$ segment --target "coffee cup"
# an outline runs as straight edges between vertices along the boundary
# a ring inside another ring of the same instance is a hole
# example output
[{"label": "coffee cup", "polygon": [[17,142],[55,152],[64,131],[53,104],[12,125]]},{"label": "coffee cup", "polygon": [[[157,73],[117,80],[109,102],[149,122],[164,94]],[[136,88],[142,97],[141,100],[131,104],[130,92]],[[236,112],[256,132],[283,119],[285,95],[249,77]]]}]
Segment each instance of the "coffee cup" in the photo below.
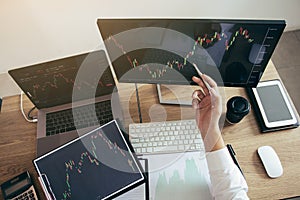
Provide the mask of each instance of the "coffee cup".
[{"label": "coffee cup", "polygon": [[231,124],[235,124],[241,121],[250,111],[251,106],[250,105],[249,101],[243,97],[239,96],[235,96],[231,98],[230,98],[227,103],[226,120],[228,122]]}]

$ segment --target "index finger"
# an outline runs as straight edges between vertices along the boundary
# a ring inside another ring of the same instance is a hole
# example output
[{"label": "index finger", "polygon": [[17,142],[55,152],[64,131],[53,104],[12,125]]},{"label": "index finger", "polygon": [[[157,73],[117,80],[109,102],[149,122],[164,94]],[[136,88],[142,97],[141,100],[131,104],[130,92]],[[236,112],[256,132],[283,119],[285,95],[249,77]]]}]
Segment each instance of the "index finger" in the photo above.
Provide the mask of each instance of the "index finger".
[{"label": "index finger", "polygon": [[200,78],[195,76],[194,77],[193,75],[192,80],[200,86],[203,91],[205,95],[209,94],[209,91],[201,77]]},{"label": "index finger", "polygon": [[205,94],[205,95],[209,94],[209,88],[207,88],[211,86],[207,86],[201,76],[203,76],[202,74],[199,79],[197,76],[193,76],[192,79],[192,80],[200,86]]}]

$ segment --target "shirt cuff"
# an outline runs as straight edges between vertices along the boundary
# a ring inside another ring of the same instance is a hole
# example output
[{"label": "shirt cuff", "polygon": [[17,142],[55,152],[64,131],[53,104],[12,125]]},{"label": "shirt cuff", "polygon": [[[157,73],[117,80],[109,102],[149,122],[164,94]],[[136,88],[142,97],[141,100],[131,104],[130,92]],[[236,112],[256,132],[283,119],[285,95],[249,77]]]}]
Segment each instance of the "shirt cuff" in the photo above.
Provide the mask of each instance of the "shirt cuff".
[{"label": "shirt cuff", "polygon": [[214,151],[206,153],[206,156],[208,167],[210,170],[211,171],[215,171],[227,169],[230,169],[235,165],[231,157],[227,148],[225,146],[224,148]]}]

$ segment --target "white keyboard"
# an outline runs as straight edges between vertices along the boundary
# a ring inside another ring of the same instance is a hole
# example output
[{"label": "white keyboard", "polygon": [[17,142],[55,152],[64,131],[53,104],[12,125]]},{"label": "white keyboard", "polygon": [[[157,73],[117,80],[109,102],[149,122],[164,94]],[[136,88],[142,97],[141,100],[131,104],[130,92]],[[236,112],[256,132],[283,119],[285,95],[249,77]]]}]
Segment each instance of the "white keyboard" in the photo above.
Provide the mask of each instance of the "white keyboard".
[{"label": "white keyboard", "polygon": [[174,153],[190,151],[198,151],[205,152],[203,141],[195,120],[181,120],[179,121],[151,122],[149,123],[135,123],[129,125],[129,130],[130,140],[132,145],[134,149],[137,154],[145,154],[168,153]]}]

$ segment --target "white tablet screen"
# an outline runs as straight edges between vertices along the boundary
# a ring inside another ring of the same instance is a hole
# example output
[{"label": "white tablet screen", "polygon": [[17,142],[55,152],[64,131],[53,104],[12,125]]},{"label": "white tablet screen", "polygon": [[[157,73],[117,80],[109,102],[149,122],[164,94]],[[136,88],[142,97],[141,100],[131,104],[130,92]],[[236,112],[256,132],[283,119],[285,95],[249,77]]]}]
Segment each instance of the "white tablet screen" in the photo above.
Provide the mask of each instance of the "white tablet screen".
[{"label": "white tablet screen", "polygon": [[290,120],[293,118],[292,117],[288,108],[286,104],[283,96],[278,85],[270,85],[268,86],[261,86],[256,88],[257,92],[259,96],[264,110],[267,118],[269,122],[273,122],[286,120]]}]

